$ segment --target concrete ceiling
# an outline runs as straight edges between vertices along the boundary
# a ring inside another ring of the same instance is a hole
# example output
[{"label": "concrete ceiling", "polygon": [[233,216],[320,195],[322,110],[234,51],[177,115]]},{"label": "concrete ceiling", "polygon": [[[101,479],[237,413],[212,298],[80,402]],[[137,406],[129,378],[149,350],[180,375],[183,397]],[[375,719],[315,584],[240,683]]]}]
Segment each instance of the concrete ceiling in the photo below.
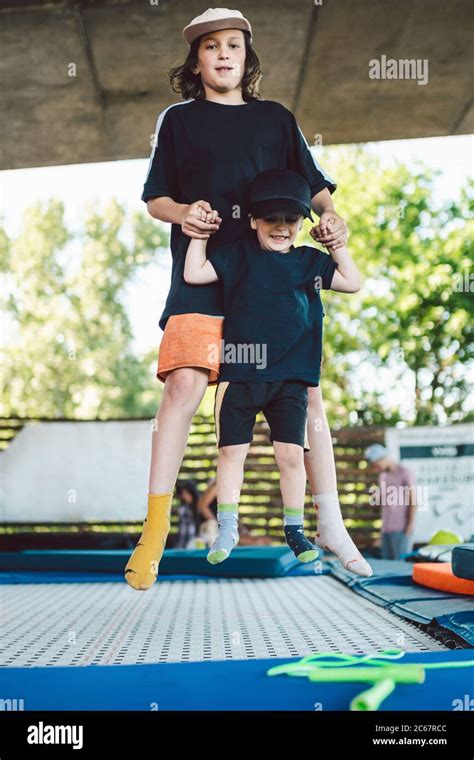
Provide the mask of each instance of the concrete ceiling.
[{"label": "concrete ceiling", "polygon": [[[293,110],[309,144],[318,133],[326,144],[474,133],[474,112],[472,100],[472,26],[474,5],[471,0],[325,0],[318,6],[311,0],[260,0],[256,2],[239,1],[236,5],[253,24],[255,46],[264,72],[261,90],[263,98],[277,100]],[[182,60],[188,49],[181,36],[182,27],[206,8],[207,2],[164,0],[48,0],[0,0],[0,27],[3,137],[0,152],[0,168],[5,169],[141,158],[147,157],[158,111],[181,98],[171,91],[166,71]],[[428,84],[422,85],[411,79],[369,79],[369,60],[383,57],[428,60]]]}]

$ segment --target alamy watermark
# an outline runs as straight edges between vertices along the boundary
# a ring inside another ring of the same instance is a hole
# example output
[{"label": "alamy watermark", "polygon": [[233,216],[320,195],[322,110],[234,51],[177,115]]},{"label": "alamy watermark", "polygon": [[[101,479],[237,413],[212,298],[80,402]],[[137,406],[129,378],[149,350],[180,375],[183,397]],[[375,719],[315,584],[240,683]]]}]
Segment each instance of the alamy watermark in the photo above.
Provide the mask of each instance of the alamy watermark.
[{"label": "alamy watermark", "polygon": [[41,721],[36,725],[28,726],[27,744],[67,744],[72,745],[73,749],[82,749],[83,745],[83,725],[53,725],[45,724]]},{"label": "alamy watermark", "polygon": [[257,369],[265,369],[267,366],[267,344],[263,343],[239,343],[235,344],[221,340],[219,347],[216,343],[208,344],[208,361],[214,364],[218,361],[222,364],[248,364],[255,365]]},{"label": "alamy watermark", "polygon": [[389,58],[385,55],[381,55],[380,59],[371,59],[369,62],[369,78],[373,80],[387,79],[388,80],[416,80],[418,85],[426,85],[428,82],[428,72],[429,64],[428,59],[395,59]]},{"label": "alamy watermark", "polygon": [[369,502],[371,506],[386,506],[403,507],[410,504],[410,496],[416,497],[416,503],[419,511],[425,511],[428,509],[429,497],[429,486],[418,485],[416,486],[402,486],[388,485],[383,482],[380,486],[374,485],[369,488],[370,497]]}]

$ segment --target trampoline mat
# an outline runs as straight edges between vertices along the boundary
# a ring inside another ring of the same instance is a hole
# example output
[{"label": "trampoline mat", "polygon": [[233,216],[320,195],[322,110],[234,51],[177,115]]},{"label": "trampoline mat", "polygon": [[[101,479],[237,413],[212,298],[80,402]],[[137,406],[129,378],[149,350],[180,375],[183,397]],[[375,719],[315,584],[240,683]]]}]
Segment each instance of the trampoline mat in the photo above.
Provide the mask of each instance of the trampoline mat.
[{"label": "trampoline mat", "polygon": [[74,666],[279,658],[303,656],[316,651],[358,653],[374,653],[386,648],[398,648],[407,651],[444,651],[445,647],[409,622],[355,594],[338,581],[326,574],[286,578],[250,579],[161,580],[145,593],[137,593],[123,583],[85,583],[7,584],[0,586],[0,594],[3,635],[0,647],[0,664],[5,667]]}]

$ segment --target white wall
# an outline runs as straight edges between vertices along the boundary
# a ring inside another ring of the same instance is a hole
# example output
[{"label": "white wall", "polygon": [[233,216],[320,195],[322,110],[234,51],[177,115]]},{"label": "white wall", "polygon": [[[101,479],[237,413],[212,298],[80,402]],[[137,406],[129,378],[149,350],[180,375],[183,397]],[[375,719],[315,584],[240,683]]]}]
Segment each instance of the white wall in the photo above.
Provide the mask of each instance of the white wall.
[{"label": "white wall", "polygon": [[152,428],[151,421],[98,422],[32,422],[27,424],[0,457],[0,521],[17,522],[142,520],[146,513]]}]

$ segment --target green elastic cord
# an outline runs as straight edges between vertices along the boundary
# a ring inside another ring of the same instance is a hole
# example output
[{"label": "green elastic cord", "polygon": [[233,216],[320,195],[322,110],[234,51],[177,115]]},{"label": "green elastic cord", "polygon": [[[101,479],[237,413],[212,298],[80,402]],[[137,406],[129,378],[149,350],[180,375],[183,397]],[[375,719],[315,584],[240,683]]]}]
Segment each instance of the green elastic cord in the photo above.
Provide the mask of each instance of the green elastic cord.
[{"label": "green elastic cord", "polygon": [[[420,683],[424,682],[424,669],[470,667],[474,667],[474,660],[472,661],[424,664],[419,670],[423,673],[422,680],[416,680],[416,666],[404,665],[397,665],[392,668],[388,667],[378,668],[377,680],[372,688],[361,693],[352,699],[350,705],[350,711],[364,711],[377,710],[385,699],[393,692],[397,684],[402,683]],[[338,672],[339,676],[347,674],[349,669]],[[314,674],[311,674],[310,679],[315,681]],[[358,667],[351,670],[359,671]],[[401,669],[406,669],[405,674]]]},{"label": "green elastic cord", "polygon": [[233,512],[237,513],[238,511],[238,505],[236,504],[218,504],[218,512]]},{"label": "green elastic cord", "polygon": [[471,661],[467,661],[456,663],[443,663],[445,662],[437,663],[433,663],[423,664],[424,669],[432,669],[451,668],[474,667],[474,660]]},{"label": "green elastic cord", "polygon": [[[271,676],[284,674],[298,676],[307,676],[316,669],[323,668],[342,668],[354,665],[364,664],[379,667],[390,667],[392,661],[402,659],[406,653],[402,650],[387,649],[376,655],[352,655],[337,653],[318,653],[306,656],[295,662],[283,664],[269,669],[266,674]],[[474,660],[462,662],[434,663],[420,663],[417,665],[426,669],[474,667]]]},{"label": "green elastic cord", "polygon": [[[266,672],[269,676],[284,674],[292,676],[307,676],[311,682],[330,682],[334,683],[369,682],[374,684],[371,688],[354,697],[350,704],[350,711],[377,710],[385,699],[393,692],[397,684],[419,684],[425,682],[425,669],[474,667],[474,660],[461,662],[421,663],[393,664],[393,661],[404,657],[405,651],[388,649],[375,656],[369,655],[362,656],[328,653],[320,653],[307,656],[296,662],[273,667]],[[363,664],[370,667],[359,667]]]},{"label": "green elastic cord", "polygon": [[386,667],[355,667],[335,670],[326,668],[316,669],[309,674],[309,681],[322,683],[327,682],[335,683],[352,682],[367,682],[372,683],[388,679],[390,679],[397,683],[404,683],[408,684],[419,683],[423,683],[425,679],[425,674],[423,666],[410,664],[402,665],[397,664]]},{"label": "green elastic cord", "polygon": [[[318,653],[309,655],[294,663],[288,663],[271,668],[266,672],[269,676],[284,674],[299,676],[306,676],[316,668],[335,668],[346,667],[351,665],[366,664],[381,666],[390,664],[390,661],[399,659],[403,657],[405,653],[401,650],[391,649],[387,649],[376,655],[377,659],[370,655],[351,655],[339,653]],[[328,662],[320,661],[324,658],[329,660]],[[389,661],[385,664],[384,659]]]},{"label": "green elastic cord", "polygon": [[350,711],[376,711],[382,703],[396,688],[396,683],[392,680],[388,678],[378,682],[371,688],[361,693],[352,699],[350,706]]}]

